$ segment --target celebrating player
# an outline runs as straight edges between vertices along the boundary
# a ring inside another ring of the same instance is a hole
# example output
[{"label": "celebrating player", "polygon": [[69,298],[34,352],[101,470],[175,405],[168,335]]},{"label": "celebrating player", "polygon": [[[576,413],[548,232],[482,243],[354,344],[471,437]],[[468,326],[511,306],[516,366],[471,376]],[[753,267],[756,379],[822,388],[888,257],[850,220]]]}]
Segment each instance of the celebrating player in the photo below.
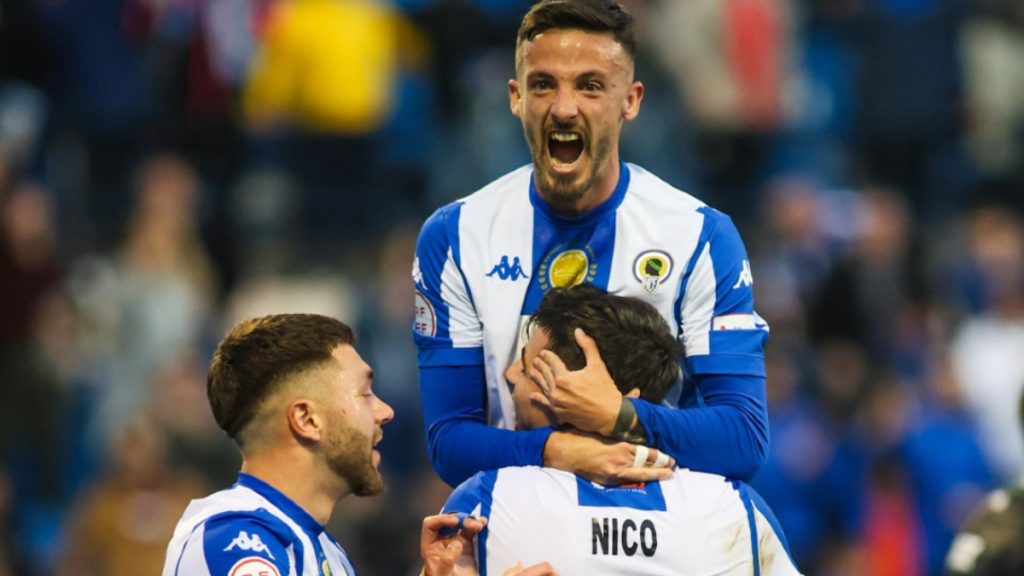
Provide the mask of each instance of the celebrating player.
[{"label": "celebrating player", "polygon": [[[502,375],[520,349],[521,326],[548,290],[584,282],[652,303],[683,343],[685,374],[681,388],[668,395],[669,404],[702,409],[684,410],[622,395],[613,388],[586,415],[577,403],[604,376],[598,366],[560,375],[550,406],[560,420],[587,431],[654,446],[647,464],[672,462],[658,457],[662,450],[689,468],[742,479],[752,477],[766,456],[768,440],[763,351],[769,328],[754,312],[750,266],[739,233],[728,217],[618,156],[622,124],[638,116],[645,87],[633,77],[637,44],[632,16],[612,0],[542,0],[526,14],[519,29],[515,51],[516,77],[508,82],[511,112],[521,120],[533,161],[471,195],[437,210],[421,229],[412,274],[416,290],[415,336],[428,445],[433,465],[442,478],[454,486],[478,471],[516,465],[545,465],[579,473],[602,483],[667,477],[666,470],[633,465],[634,448],[624,442],[605,443],[579,432],[543,427],[530,431],[512,431],[517,411]],[[643,388],[644,382],[624,382],[626,389]]]},{"label": "celebrating player", "polygon": [[163,576],[186,576],[356,574],[342,548],[324,528],[337,501],[351,493],[364,497],[382,492],[383,484],[378,468],[381,455],[373,448],[382,439],[382,426],[394,417],[392,408],[375,396],[371,388],[372,371],[355,349],[352,329],[337,320],[309,313],[260,317],[237,324],[219,345],[210,366],[207,383],[208,395],[217,424],[238,444],[244,459],[236,485],[189,504],[168,547]]},{"label": "celebrating player", "polygon": [[[788,575],[798,574],[786,548],[784,537],[770,510],[749,486],[720,476],[681,470],[666,481],[605,487],[560,470],[528,466],[479,473],[456,489],[445,506],[445,512],[487,517],[485,526],[473,525],[476,546],[462,542],[459,551],[476,558],[478,565],[464,559],[457,568],[490,573],[519,561],[525,564],[547,561],[560,574],[743,574]],[[562,358],[569,367],[582,366],[587,352],[576,345],[573,331],[581,326],[593,337],[615,382],[641,382],[639,386],[619,386],[625,396],[658,402],[675,381],[679,368],[675,339],[657,310],[639,299],[610,295],[588,285],[549,291],[528,323],[530,337],[519,359],[505,373],[517,410],[519,429],[529,429],[554,423],[556,417],[547,407],[545,374],[536,380],[524,369],[539,357]],[[558,360],[549,363],[552,376],[566,367]],[[638,460],[644,458],[644,446],[636,446]]]}]

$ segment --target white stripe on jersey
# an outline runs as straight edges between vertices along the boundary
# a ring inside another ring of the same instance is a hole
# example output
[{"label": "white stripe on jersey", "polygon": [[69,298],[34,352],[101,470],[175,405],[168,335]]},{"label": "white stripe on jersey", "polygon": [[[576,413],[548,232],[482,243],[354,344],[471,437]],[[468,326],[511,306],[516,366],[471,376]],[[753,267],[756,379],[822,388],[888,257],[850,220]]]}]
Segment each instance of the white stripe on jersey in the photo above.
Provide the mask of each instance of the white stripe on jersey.
[{"label": "white stripe on jersey", "polygon": [[709,324],[714,312],[716,297],[716,281],[713,264],[710,253],[710,245],[705,245],[691,274],[682,304],[681,318],[683,318],[682,335],[686,356],[705,355],[710,353]]},{"label": "white stripe on jersey", "polygon": [[466,291],[466,286],[462,276],[455,262],[451,248],[449,248],[441,277],[441,293],[443,300],[449,304],[449,331],[453,347],[478,347],[482,345],[483,332],[481,323],[475,314],[473,304]]}]

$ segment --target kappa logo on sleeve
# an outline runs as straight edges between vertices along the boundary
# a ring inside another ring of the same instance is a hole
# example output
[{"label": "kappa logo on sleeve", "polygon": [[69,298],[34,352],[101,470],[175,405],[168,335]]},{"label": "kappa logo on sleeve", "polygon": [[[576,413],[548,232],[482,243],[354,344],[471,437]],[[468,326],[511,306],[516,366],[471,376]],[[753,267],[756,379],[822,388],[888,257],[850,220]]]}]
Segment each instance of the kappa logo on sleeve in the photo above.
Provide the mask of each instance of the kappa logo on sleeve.
[{"label": "kappa logo on sleeve", "polygon": [[421,271],[420,266],[419,258],[417,255],[414,259],[411,275],[415,285],[417,286],[421,286],[425,289],[427,288],[423,283],[423,275]]},{"label": "kappa logo on sleeve", "polygon": [[249,557],[238,560],[228,573],[228,576],[280,576],[280,572],[275,565],[259,557]]},{"label": "kappa logo on sleeve", "polygon": [[743,287],[748,287],[752,286],[753,282],[752,274],[749,262],[748,260],[743,260],[742,264],[742,268],[737,281],[731,288],[736,289]]},{"label": "kappa logo on sleeve", "polygon": [[266,553],[271,559],[275,559],[269,548],[260,538],[258,534],[255,534],[250,537],[246,531],[240,531],[239,533],[223,551],[228,552],[237,549],[259,553]]}]

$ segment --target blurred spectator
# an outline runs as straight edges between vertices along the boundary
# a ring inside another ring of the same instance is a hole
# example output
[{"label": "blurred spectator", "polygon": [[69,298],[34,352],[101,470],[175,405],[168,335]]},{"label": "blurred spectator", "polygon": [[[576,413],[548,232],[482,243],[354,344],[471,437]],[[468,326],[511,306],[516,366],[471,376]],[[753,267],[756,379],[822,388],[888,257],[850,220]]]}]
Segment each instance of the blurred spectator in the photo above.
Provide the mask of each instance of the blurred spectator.
[{"label": "blurred spectator", "polygon": [[980,167],[991,175],[1005,175],[1024,169],[1024,101],[1020,87],[1024,85],[1024,9],[1017,0],[978,0],[980,9],[964,26],[962,38],[967,102],[969,115],[969,143],[973,157]]},{"label": "blurred spectator", "polygon": [[970,183],[972,173],[959,138],[964,129],[965,99],[959,45],[959,37],[969,4],[961,0],[867,0],[859,3],[860,10],[848,12],[858,59],[858,126],[861,153],[869,180],[889,185],[906,194],[916,215],[930,221],[938,221],[951,215]]},{"label": "blurred spectator", "polygon": [[884,188],[868,188],[858,195],[857,210],[851,217],[855,234],[848,252],[837,262],[814,295],[810,304],[811,336],[816,342],[838,337],[855,341],[875,360],[910,374],[919,369],[919,360],[915,361],[916,335],[920,329],[924,289],[921,259],[915,251],[911,215],[903,198]]},{"label": "blurred spectator", "polygon": [[961,391],[973,417],[979,425],[985,450],[1002,482],[1008,482],[1024,471],[1024,442],[1017,430],[1015,402],[1024,387],[1024,291],[1024,223],[1019,215],[1000,207],[986,206],[975,210],[963,219],[966,229],[963,279],[969,280],[973,302],[978,305],[957,330],[951,345],[953,368]]},{"label": "blurred spectator", "polygon": [[922,552],[926,574],[937,576],[941,574],[944,557],[955,533],[986,492],[994,486],[995,479],[982,448],[979,436],[967,410],[947,358],[940,355],[929,371],[922,409],[915,410],[900,448],[907,473],[907,479],[922,531]]},{"label": "blurred spectator", "polygon": [[190,164],[180,157],[154,156],[138,169],[137,196],[132,210],[127,237],[118,253],[106,262],[98,262],[80,272],[79,297],[89,316],[89,325],[102,350],[97,351],[103,372],[93,433],[95,446],[102,446],[119,433],[124,421],[121,415],[137,413],[149,401],[151,376],[183,349],[197,344],[204,337],[214,297],[214,272],[197,232],[198,179]]},{"label": "blurred spectator", "polygon": [[63,268],[58,261],[56,251],[56,234],[52,202],[46,190],[36,184],[24,181],[17,184],[8,196],[0,195],[0,278],[4,279],[0,287],[0,349],[22,343],[29,335],[31,322],[42,299],[59,284],[63,275]]},{"label": "blurred spectator", "polygon": [[397,78],[402,65],[414,65],[425,61],[427,47],[418,30],[388,3],[376,0],[297,0],[277,3],[268,19],[265,36],[244,89],[242,103],[246,121],[257,141],[268,147],[284,148],[273,155],[297,176],[303,191],[302,218],[311,236],[307,245],[327,244],[326,253],[336,249],[338,240],[349,240],[376,229],[366,221],[372,215],[381,218],[388,210],[373,188],[379,176],[375,172],[379,158],[373,137],[383,130],[393,110]]},{"label": "blurred spectator", "polygon": [[685,2],[663,2],[652,24],[653,45],[677,81],[686,107],[692,115],[697,138],[698,166],[702,171],[704,186],[716,192],[715,203],[723,210],[742,221],[751,216],[751,200],[756,187],[765,176],[769,161],[771,137],[791,119],[794,111],[792,97],[798,74],[795,57],[797,5],[790,0],[692,0]]},{"label": "blurred spectator", "polygon": [[168,463],[167,447],[161,431],[141,418],[124,428],[111,453],[111,467],[108,474],[80,498],[69,524],[66,548],[55,573],[72,576],[99,576],[119,574],[159,574],[162,569],[168,543],[181,513],[192,499],[200,497],[208,491],[205,485],[173,468]]}]

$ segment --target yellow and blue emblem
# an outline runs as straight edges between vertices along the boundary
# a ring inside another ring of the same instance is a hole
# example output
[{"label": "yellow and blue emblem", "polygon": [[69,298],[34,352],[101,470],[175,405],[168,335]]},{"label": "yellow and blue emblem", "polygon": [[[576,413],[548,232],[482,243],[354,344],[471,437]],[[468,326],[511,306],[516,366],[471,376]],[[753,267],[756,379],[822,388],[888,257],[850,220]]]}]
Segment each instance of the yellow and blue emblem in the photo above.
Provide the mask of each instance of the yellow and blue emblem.
[{"label": "yellow and blue emblem", "polygon": [[580,284],[593,282],[598,268],[597,261],[592,249],[588,245],[578,246],[560,244],[548,253],[537,270],[541,289],[546,292],[553,287],[568,287]]}]

